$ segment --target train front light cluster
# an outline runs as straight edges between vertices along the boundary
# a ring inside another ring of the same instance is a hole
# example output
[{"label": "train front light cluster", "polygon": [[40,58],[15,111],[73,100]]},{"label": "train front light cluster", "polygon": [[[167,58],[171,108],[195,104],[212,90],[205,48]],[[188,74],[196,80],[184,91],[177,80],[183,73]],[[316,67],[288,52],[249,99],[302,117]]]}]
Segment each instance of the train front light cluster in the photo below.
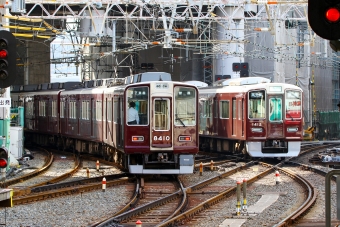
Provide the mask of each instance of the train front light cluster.
[{"label": "train front light cluster", "polygon": [[140,142],[144,141],[144,136],[132,136],[132,141],[135,142]]},{"label": "train front light cluster", "polygon": [[179,141],[182,142],[187,142],[192,140],[191,136],[179,136]]},{"label": "train front light cluster", "polygon": [[287,132],[297,132],[298,131],[298,127],[288,127],[287,130]]},{"label": "train front light cluster", "polygon": [[263,132],[263,128],[251,128],[251,130],[252,132],[261,133]]}]

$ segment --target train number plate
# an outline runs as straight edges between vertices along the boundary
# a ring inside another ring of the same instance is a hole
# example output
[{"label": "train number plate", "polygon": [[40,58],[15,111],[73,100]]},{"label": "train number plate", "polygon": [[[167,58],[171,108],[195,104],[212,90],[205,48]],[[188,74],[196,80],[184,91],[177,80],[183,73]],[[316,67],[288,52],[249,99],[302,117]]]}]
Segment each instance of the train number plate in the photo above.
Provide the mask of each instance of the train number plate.
[{"label": "train number plate", "polygon": [[155,141],[170,141],[170,136],[154,136],[153,139]]}]

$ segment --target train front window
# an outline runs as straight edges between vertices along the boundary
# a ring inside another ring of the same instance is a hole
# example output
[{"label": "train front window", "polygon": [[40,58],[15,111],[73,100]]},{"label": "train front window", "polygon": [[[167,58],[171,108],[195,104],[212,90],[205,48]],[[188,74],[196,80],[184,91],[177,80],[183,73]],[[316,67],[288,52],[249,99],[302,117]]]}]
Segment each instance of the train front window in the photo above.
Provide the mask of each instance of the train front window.
[{"label": "train front window", "polygon": [[126,94],[126,101],[127,99],[126,108],[126,123],[129,125],[148,125],[149,123],[148,113],[149,105],[149,88],[145,86],[146,87],[132,87],[127,89]]},{"label": "train front window", "polygon": [[175,118],[174,124],[177,126],[191,126],[196,125],[195,119],[196,117],[196,99],[197,95],[195,89],[190,87],[176,86],[174,89],[175,98],[174,109],[174,120]]},{"label": "train front window", "polygon": [[270,98],[269,101],[270,108],[269,109],[269,120],[272,121],[282,121],[282,100],[281,98],[273,97],[274,98]]},{"label": "train front window", "polygon": [[166,98],[156,98],[154,101],[154,111],[155,115],[154,116],[154,120],[155,130],[169,130],[170,126],[169,122],[170,116],[169,118],[170,111],[169,113],[170,100]]},{"label": "train front window", "polygon": [[287,120],[288,119],[301,118],[302,109],[301,102],[301,93],[300,91],[292,90],[287,90],[286,93],[286,103],[285,101],[286,112],[285,116]]},{"label": "train front window", "polygon": [[253,91],[249,92],[249,99],[248,106],[249,110],[248,113],[248,117],[251,119],[262,119],[266,117],[265,111],[266,107],[265,92],[264,90],[260,90],[258,91]]}]

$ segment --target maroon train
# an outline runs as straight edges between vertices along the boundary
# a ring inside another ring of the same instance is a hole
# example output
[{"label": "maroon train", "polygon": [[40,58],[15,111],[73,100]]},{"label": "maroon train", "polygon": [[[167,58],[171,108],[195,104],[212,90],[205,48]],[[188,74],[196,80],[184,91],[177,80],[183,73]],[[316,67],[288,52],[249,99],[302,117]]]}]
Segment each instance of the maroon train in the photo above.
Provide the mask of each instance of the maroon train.
[{"label": "maroon train", "polygon": [[303,93],[302,89],[295,85],[283,83],[271,83],[269,79],[258,77],[249,77],[247,78],[238,78],[217,82],[218,86],[204,87],[199,89],[200,104],[200,139],[199,141],[201,150],[211,150],[223,152],[229,151],[235,153],[242,153],[250,156],[259,158],[264,157],[275,158],[294,157],[299,155],[303,136]]},{"label": "maroon train", "polygon": [[[122,79],[104,79],[86,82],[85,84],[73,82],[22,86],[18,91],[11,90],[12,107],[24,106],[25,114],[25,141],[43,145],[51,145],[64,149],[70,149],[75,151],[101,155],[107,159],[121,164],[128,169],[130,173],[139,174],[184,174],[193,173],[195,155],[198,151],[198,90],[196,86],[184,83],[171,81],[170,73],[150,72],[135,75]],[[138,124],[129,125],[127,117],[130,102],[134,102],[139,116]]]}]

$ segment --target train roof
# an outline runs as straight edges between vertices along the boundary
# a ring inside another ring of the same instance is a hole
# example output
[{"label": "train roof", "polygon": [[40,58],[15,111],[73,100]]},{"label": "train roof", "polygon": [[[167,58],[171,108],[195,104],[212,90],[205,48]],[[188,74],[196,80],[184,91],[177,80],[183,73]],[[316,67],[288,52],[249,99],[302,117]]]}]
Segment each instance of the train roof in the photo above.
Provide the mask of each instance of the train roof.
[{"label": "train roof", "polygon": [[83,88],[68,90],[63,90],[61,93],[61,95],[73,95],[90,94],[98,94],[103,93],[103,90],[107,87],[92,87],[88,88]]},{"label": "train roof", "polygon": [[179,85],[184,85],[188,86],[197,87],[195,84],[179,81],[166,81],[160,80],[162,81],[157,80],[154,80],[150,81],[146,81],[133,84],[129,84],[126,86],[137,86],[135,85],[141,86],[150,84],[154,83],[158,83],[163,82]]},{"label": "train roof", "polygon": [[141,73],[133,75],[127,76],[125,79],[125,83],[126,85],[131,84],[150,81],[172,81],[171,75],[170,73],[162,72],[143,72],[145,73]]},{"label": "train roof", "polygon": [[240,78],[237,78],[220,80],[213,83],[213,86],[236,86],[249,85],[267,83],[271,83],[271,80],[267,78],[263,77],[244,77]]},{"label": "train roof", "polygon": [[204,82],[200,81],[184,81],[184,83],[193,85],[199,88],[200,87],[208,87],[208,84]]},{"label": "train roof", "polygon": [[[289,88],[294,89],[296,89],[302,91],[302,89],[296,85],[284,83],[274,83],[268,82],[268,78],[267,80],[256,79],[250,80],[236,80],[242,78],[236,78],[238,79],[231,79],[230,83],[229,81],[228,84],[230,85],[226,85],[203,87],[199,88],[201,94],[206,93],[218,93],[239,92],[246,92],[250,90],[253,90],[267,88],[267,93],[278,93],[283,92],[283,90],[279,91],[276,87],[283,87],[283,89]],[[268,88],[272,87],[273,89],[271,90]],[[260,82],[263,81],[263,83]]]}]

